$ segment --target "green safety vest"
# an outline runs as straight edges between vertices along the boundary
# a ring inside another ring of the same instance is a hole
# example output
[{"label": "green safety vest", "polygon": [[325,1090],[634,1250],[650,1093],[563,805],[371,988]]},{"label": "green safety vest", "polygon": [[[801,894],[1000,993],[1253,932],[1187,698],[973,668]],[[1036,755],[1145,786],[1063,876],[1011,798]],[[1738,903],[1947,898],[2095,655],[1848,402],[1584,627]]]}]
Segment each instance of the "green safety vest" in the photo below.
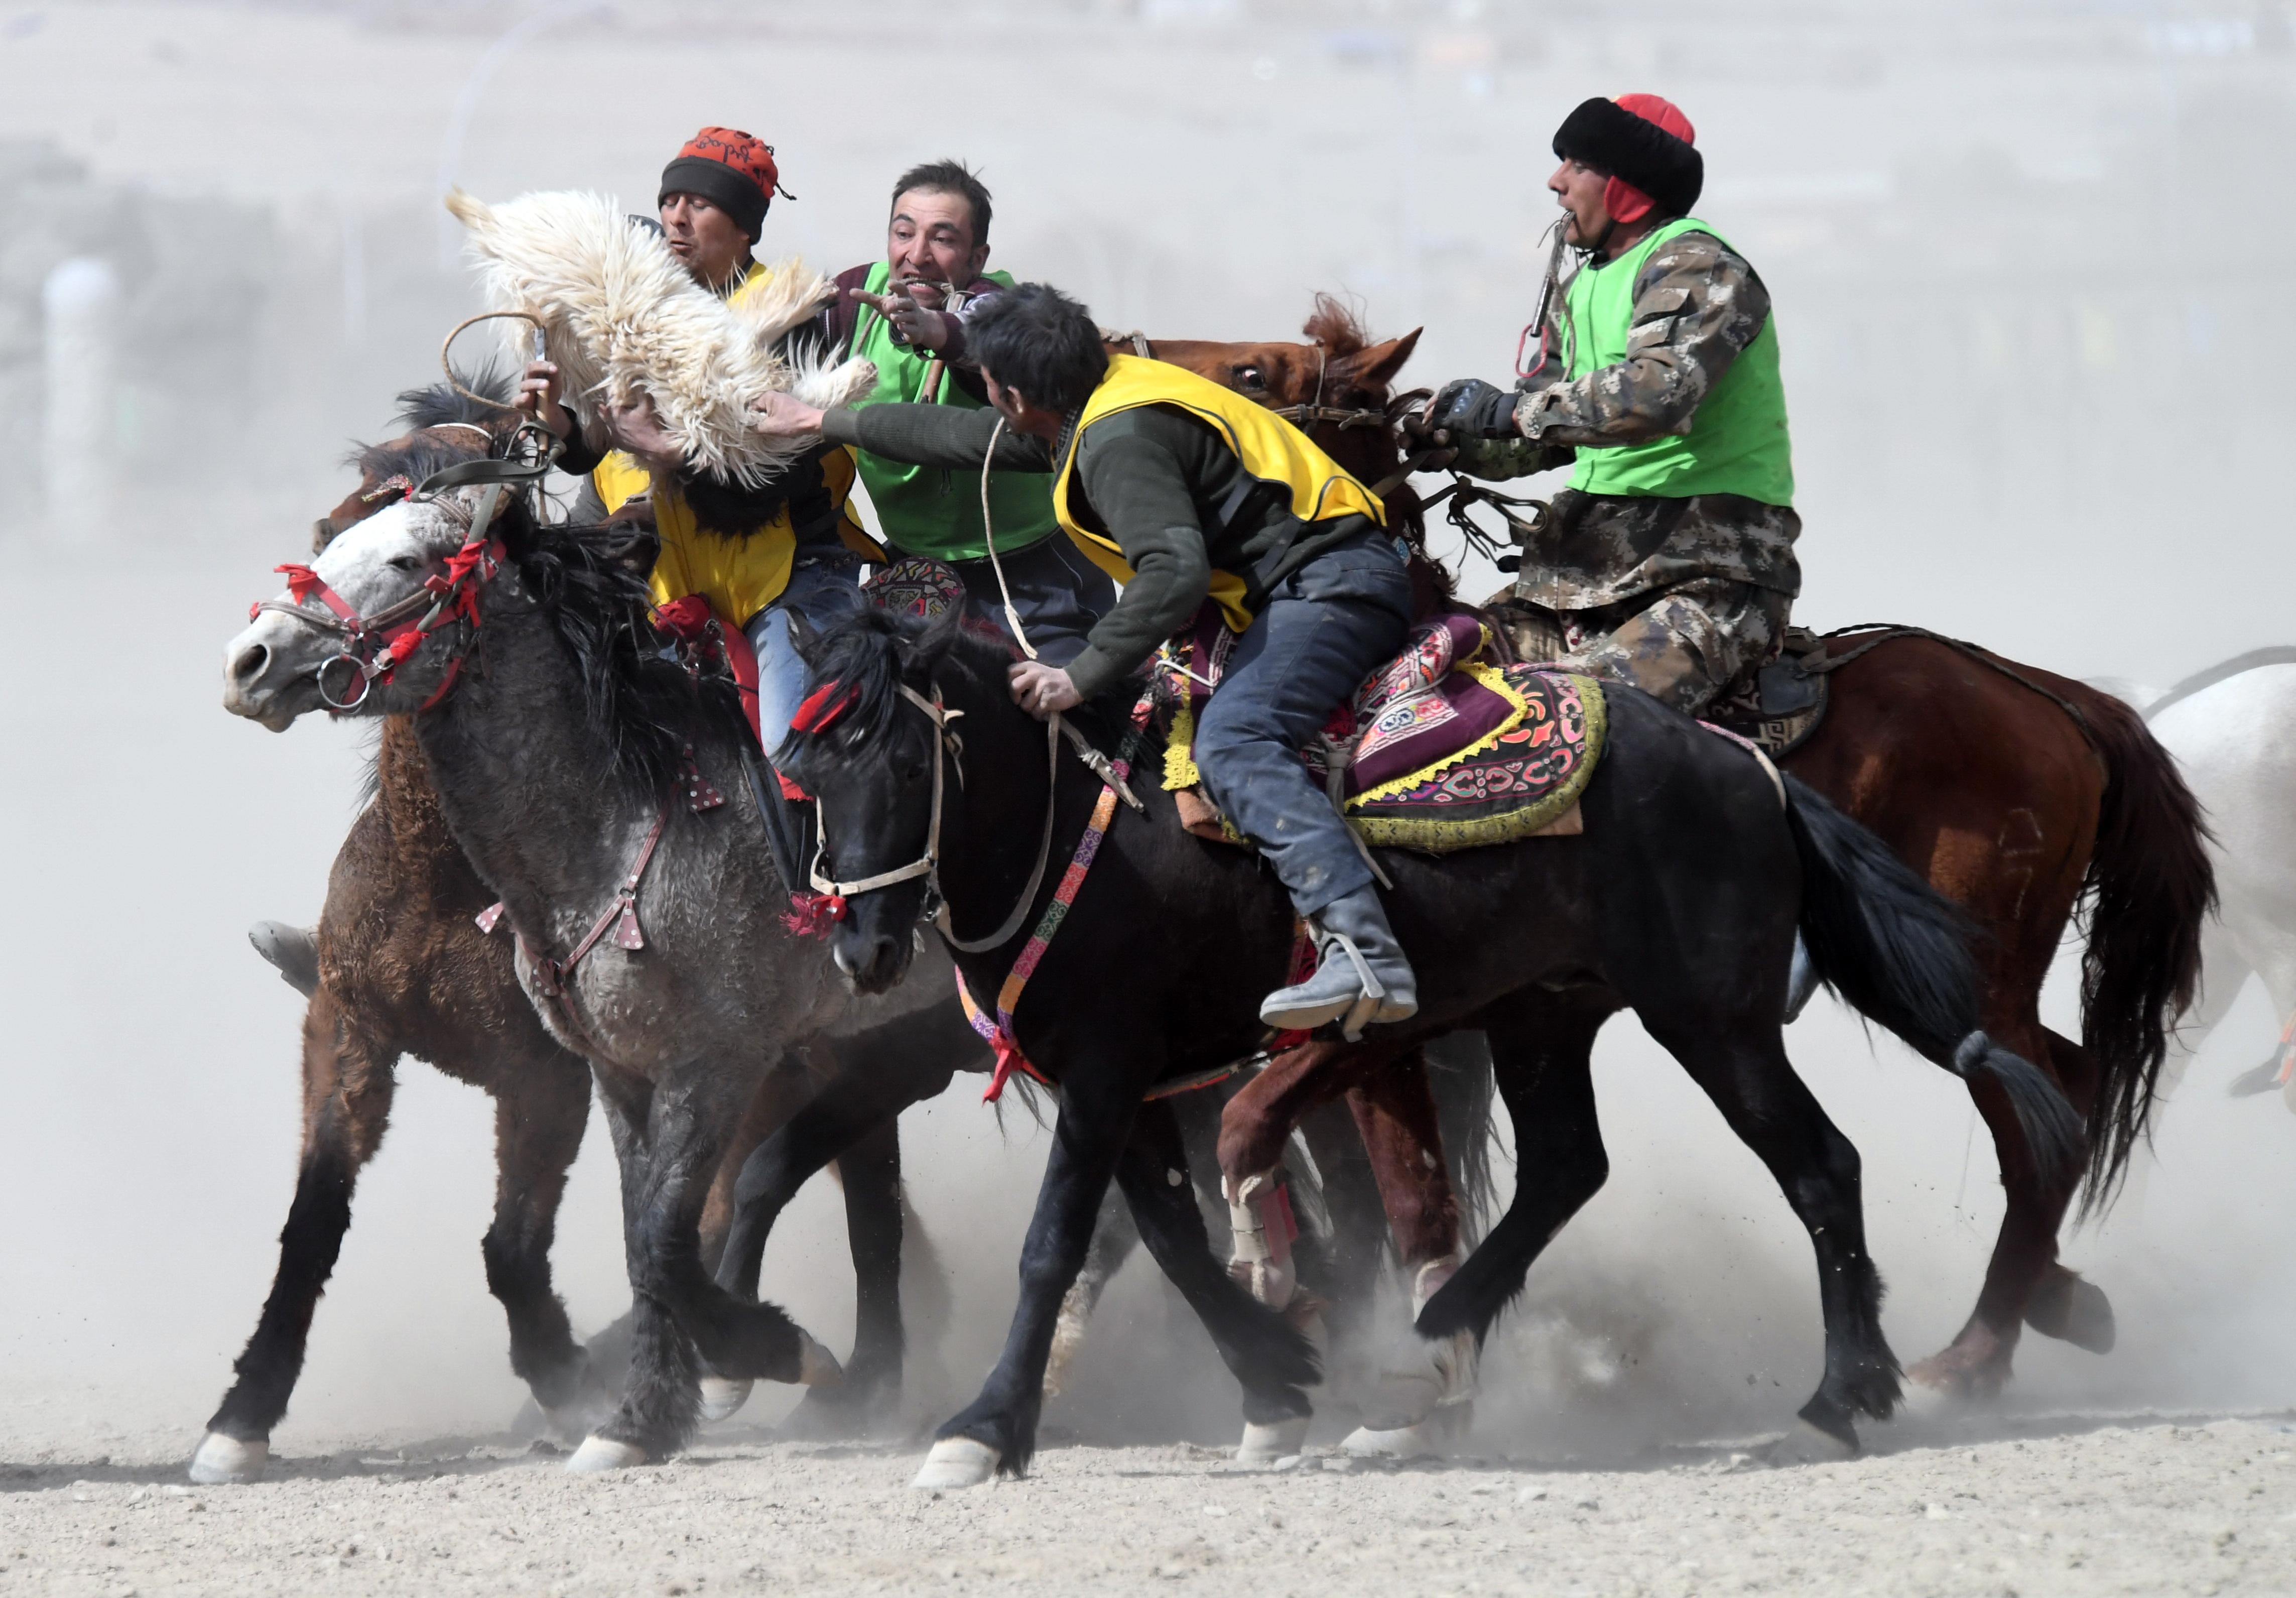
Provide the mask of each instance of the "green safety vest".
[{"label": "green safety vest", "polygon": [[[975,475],[897,462],[857,448],[858,470],[886,541],[904,553],[954,561],[987,556],[978,480]],[[1057,529],[1046,473],[995,472],[989,476],[989,496],[997,553],[1009,554],[1037,544]],[[871,307],[860,307],[850,351],[874,363],[879,383],[859,404],[914,403],[921,395],[932,353],[893,341],[890,324]],[[934,401],[964,409],[984,409],[945,370]],[[889,263],[876,263],[865,284],[871,293],[883,293],[891,275]],[[988,280],[1010,287],[1009,273],[987,274]]]},{"label": "green safety vest", "polygon": [[[1793,487],[1788,428],[1773,315],[1695,410],[1689,433],[1612,447],[1578,447],[1570,488],[1592,494],[1676,498],[1728,493],[1777,506],[1792,505]],[[1647,259],[1662,243],[1689,231],[1720,236],[1704,223],[1687,217],[1667,223],[1614,261],[1590,263],[1574,276],[1564,298],[1571,356],[1565,377],[1571,381],[1624,361],[1635,314],[1635,284]]]}]

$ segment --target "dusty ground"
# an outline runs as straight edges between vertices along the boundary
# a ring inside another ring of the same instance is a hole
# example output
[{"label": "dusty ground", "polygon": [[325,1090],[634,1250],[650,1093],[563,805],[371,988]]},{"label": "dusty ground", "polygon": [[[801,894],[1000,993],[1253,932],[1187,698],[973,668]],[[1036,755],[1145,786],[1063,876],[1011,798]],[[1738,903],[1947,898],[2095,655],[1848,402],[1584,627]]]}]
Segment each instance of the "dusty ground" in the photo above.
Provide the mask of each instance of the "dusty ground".
[{"label": "dusty ground", "polygon": [[2284,1594],[2296,1590],[2296,1427],[2286,1415],[2187,1421],[2056,1419],[1890,1429],[1865,1459],[1777,1469],[1729,1446],[1670,1449],[1623,1469],[1495,1457],[1408,1467],[1365,1467],[1313,1454],[1285,1471],[1245,1473],[1199,1446],[1049,1448],[1028,1479],[942,1496],[906,1487],[919,1450],[707,1439],[685,1459],[606,1479],[570,1479],[549,1452],[458,1439],[276,1460],[270,1480],[241,1488],[186,1488],[173,1454],[51,1458],[0,1467],[0,1594],[863,1593],[992,1589],[1001,1594],[1135,1592],[1161,1582],[1253,1594],[1505,1593],[1668,1595],[1745,1592],[1841,1594]]}]

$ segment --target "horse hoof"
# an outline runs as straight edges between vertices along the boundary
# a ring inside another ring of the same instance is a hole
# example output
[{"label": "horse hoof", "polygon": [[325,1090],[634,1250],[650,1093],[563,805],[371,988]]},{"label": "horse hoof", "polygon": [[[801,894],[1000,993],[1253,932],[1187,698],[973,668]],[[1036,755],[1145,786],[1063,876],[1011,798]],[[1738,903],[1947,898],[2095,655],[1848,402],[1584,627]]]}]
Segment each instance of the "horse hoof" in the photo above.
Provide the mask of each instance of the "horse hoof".
[{"label": "horse hoof", "polygon": [[1956,1407],[1959,1398],[1957,1394],[1947,1387],[1910,1379],[1903,1385],[1896,1418],[1901,1420],[1927,1420],[1939,1416]]},{"label": "horse hoof", "polygon": [[702,1376],[700,1381],[700,1420],[705,1423],[714,1423],[729,1418],[742,1407],[750,1395],[754,1383],[748,1380],[736,1380],[713,1376]]},{"label": "horse hoof", "polygon": [[1840,1463],[1856,1457],[1859,1450],[1855,1442],[1845,1440],[1804,1420],[1797,1420],[1793,1427],[1763,1453],[1768,1463],[1780,1466]]},{"label": "horse hoof", "polygon": [[601,1474],[644,1464],[648,1461],[644,1449],[634,1444],[592,1435],[587,1437],[569,1458],[565,1469],[571,1474]]},{"label": "horse hoof", "polygon": [[1311,1417],[1301,1415],[1267,1424],[1248,1422],[1235,1459],[1240,1463],[1265,1464],[1301,1453]]},{"label": "horse hoof", "polygon": [[808,1387],[834,1387],[841,1384],[845,1377],[840,1364],[828,1349],[800,1330],[800,1359],[799,1384]]},{"label": "horse hoof", "polygon": [[995,1474],[1001,1457],[998,1451],[971,1438],[956,1437],[938,1440],[911,1485],[917,1489],[943,1490],[977,1487],[989,1481]]},{"label": "horse hoof", "polygon": [[2117,1340],[2117,1328],[2112,1307],[2104,1292],[2084,1278],[2066,1273],[2059,1281],[2045,1282],[2030,1301],[2024,1321],[2036,1331],[2095,1354],[2110,1353]]},{"label": "horse hoof", "polygon": [[267,1438],[242,1440],[216,1431],[206,1434],[188,1468],[188,1479],[198,1485],[216,1485],[250,1482],[261,1478],[269,1458]]}]

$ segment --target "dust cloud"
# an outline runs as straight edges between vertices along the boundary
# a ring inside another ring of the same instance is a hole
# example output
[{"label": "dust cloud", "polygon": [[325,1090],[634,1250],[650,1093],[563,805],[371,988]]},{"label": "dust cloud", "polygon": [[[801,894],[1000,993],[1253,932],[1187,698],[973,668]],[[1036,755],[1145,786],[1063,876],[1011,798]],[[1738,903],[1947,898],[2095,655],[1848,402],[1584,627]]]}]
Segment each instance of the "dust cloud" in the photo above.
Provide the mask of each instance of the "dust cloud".
[{"label": "dust cloud", "polygon": [[[437,193],[595,187],[644,209],[660,164],[699,124],[742,126],[775,144],[788,185],[761,250],[832,270],[873,257],[894,174],[944,153],[975,162],[997,196],[994,264],[1069,287],[1110,327],[1204,337],[1289,337],[1319,289],[1351,295],[1380,335],[1427,327],[1408,381],[1505,375],[1538,287],[1550,130],[1586,94],[1649,88],[1688,109],[1710,174],[1702,211],[1754,261],[1774,292],[1797,437],[1808,624],[1911,620],[2066,673],[2160,681],[2284,635],[2283,455],[2296,409],[2283,293],[2296,118],[2296,24],[2277,6],[1960,0],[1890,12],[1846,0],[1587,7],[1364,0],[1015,0],[973,5],[342,4],[70,4],[0,3],[0,419],[20,447],[0,511],[10,836],[0,1140],[0,1444],[45,1449],[172,1428],[189,1449],[266,1293],[295,1168],[299,1000],[243,943],[254,919],[313,920],[360,788],[364,734],[313,724],[275,739],[218,709],[216,651],[343,488],[346,442],[383,433],[391,393],[435,375],[439,337],[475,299]],[[1505,1446],[1600,1453],[1784,1426],[1818,1374],[1817,1303],[1807,1243],[1767,1178],[1665,1056],[1622,1020],[1598,1053],[1613,1173],[1492,1341],[1481,1425]],[[2273,1099],[2228,1102],[2221,1085],[2269,1046],[2272,1020],[2249,995],[2191,1069],[2130,1199],[2066,1250],[2113,1295],[2122,1341],[2105,1359],[2029,1337],[2009,1402],[2022,1408],[2288,1406],[2296,1129]],[[408,1061],[280,1446],[330,1436],[500,1429],[521,1405],[476,1249],[492,1200],[490,1115],[480,1096]],[[1892,1286],[1885,1325],[1908,1361],[1949,1340],[1972,1302],[2001,1208],[1990,1150],[1958,1085],[1824,1003],[1789,1036],[1796,1063],[1863,1153],[1872,1247]],[[944,1263],[950,1315],[922,1332],[910,1400],[922,1418],[970,1390],[999,1340],[1046,1138],[1022,1117],[996,1127],[963,1086],[904,1124],[913,1197]],[[1111,1441],[1233,1432],[1233,1387],[1187,1315],[1140,1263],[1119,1280],[1047,1432]],[[117,375],[107,492],[43,491],[43,283],[72,258],[107,261]],[[585,1332],[626,1305],[611,1166],[594,1125],[558,1228],[557,1279]],[[834,1346],[851,1334],[841,1206],[816,1183],[777,1232],[765,1285]],[[2074,1028],[2062,971],[2050,1019]]]}]

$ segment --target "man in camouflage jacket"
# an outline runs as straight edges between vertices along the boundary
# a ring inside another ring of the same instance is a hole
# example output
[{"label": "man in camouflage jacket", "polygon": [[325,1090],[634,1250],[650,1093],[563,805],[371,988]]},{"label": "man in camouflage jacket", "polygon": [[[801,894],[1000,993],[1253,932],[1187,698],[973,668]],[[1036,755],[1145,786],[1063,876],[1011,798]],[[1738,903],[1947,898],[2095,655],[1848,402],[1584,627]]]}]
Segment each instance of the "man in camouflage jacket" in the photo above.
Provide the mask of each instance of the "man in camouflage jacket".
[{"label": "man in camouflage jacket", "polygon": [[1570,487],[1553,497],[1551,520],[1523,554],[1519,581],[1495,602],[1526,659],[1562,659],[1625,679],[1685,711],[1698,711],[1774,651],[1800,586],[1789,445],[1768,293],[1747,261],[1688,212],[1700,190],[1703,166],[1682,113],[1654,95],[1587,101],[1565,121],[1554,143],[1563,165],[1548,182],[1566,210],[1564,240],[1586,258],[1540,328],[1542,363],[1511,392],[1471,379],[1447,385],[1430,407],[1424,428],[1458,449],[1457,468],[1476,477],[1505,480],[1577,462]]}]

